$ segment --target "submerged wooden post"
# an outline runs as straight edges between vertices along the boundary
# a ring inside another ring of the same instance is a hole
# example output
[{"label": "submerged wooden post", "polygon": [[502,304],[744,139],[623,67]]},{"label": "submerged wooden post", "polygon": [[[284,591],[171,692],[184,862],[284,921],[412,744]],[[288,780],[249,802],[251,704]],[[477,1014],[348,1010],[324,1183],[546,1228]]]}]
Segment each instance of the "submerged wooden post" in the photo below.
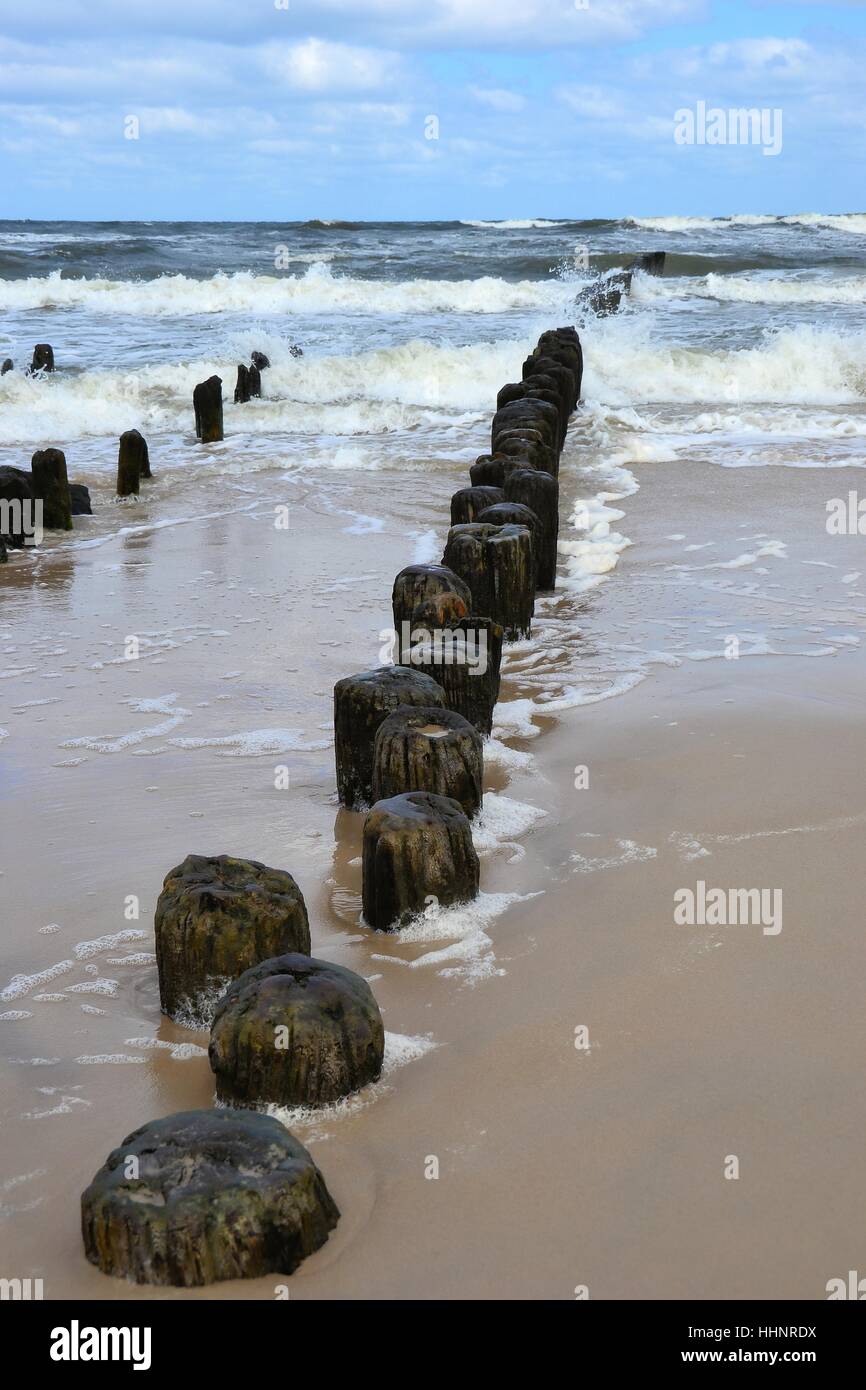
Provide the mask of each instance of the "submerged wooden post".
[{"label": "submerged wooden post", "polygon": [[408,643],[403,646],[400,658],[402,663],[429,676],[444,690],[447,708],[465,717],[482,735],[489,735],[492,729],[493,711],[499,697],[503,633],[500,625],[487,617],[475,614],[457,618],[442,612],[443,605],[439,599],[432,599],[414,610]]},{"label": "submerged wooden post", "polygon": [[530,532],[532,540],[532,557],[536,588],[538,588],[538,558],[543,536],[543,529],[540,519],[530,508],[523,504],[509,501],[495,504],[482,511],[477,518],[478,522],[496,526],[509,525],[525,526]]},{"label": "submerged wooden post", "polygon": [[220,377],[213,375],[206,381],[197,385],[194,389],[193,397],[196,434],[202,443],[218,442],[224,438],[223,424],[222,382]]},{"label": "submerged wooden post", "polygon": [[237,382],[234,393],[234,403],[245,403],[255,397],[261,397],[261,376],[259,368],[254,364],[248,367],[243,364],[238,364],[237,373]]},{"label": "submerged wooden post", "polygon": [[47,529],[71,530],[73,526],[70,493],[65,455],[60,449],[49,448],[33,453],[31,464],[33,490],[37,498],[42,501],[42,525]]},{"label": "submerged wooden post", "polygon": [[376,802],[405,792],[424,791],[451,798],[459,802],[465,814],[471,817],[480,810],[482,802],[483,757],[481,736],[475,727],[459,713],[434,707],[406,708],[402,707],[386,718],[378,729],[374,747],[373,797]]},{"label": "submerged wooden post", "polygon": [[335,755],[337,787],[340,803],[353,810],[370,804],[372,799],[373,753],[376,733],[384,719],[402,705],[445,707],[445,695],[440,685],[427,674],[398,665],[383,667],[344,678],[336,683],[334,690]]},{"label": "submerged wooden post", "polygon": [[117,497],[124,497],[139,494],[141,477],[151,477],[146,440],[137,429],[126,431],[120,436],[119,442],[117,476]]},{"label": "submerged wooden post", "polygon": [[461,489],[451,496],[451,525],[455,525],[474,522],[477,518],[479,512],[492,505],[505,499],[503,488],[486,485]]},{"label": "submerged wooden post", "polygon": [[493,526],[483,523],[455,526],[449,531],[444,558],[446,564],[459,574],[472,590],[472,610],[489,617],[501,625],[506,641],[529,636],[534,608],[535,576],[531,535],[527,527],[516,525]]},{"label": "submerged wooden post", "polygon": [[557,549],[559,522],[559,486],[556,478],[544,471],[526,469],[512,471],[505,482],[505,497],[512,502],[521,503],[532,510],[539,519],[541,526],[541,536],[537,546],[537,586],[539,590],[551,590],[555,588],[557,565]]},{"label": "submerged wooden post", "polygon": [[51,345],[46,343],[35,344],[32,357],[30,372],[35,373],[41,370],[50,373],[55,371],[55,362],[53,349]]},{"label": "submerged wooden post", "polygon": [[81,1228],[86,1258],[102,1272],[138,1284],[184,1287],[203,1286],[219,1281],[289,1275],[308,1256],[323,1245],[339,1220],[339,1211],[309,1153],[278,1119],[249,1110],[209,1109],[172,1114],[139,1126],[108,1156],[81,1197]]},{"label": "submerged wooden post", "polygon": [[343,966],[290,952],[264,961],[243,972],[228,988],[216,1007],[208,1053],[218,1099],[230,1105],[257,1106],[264,1104],[316,1106],[333,1103],[373,1082],[380,1076],[384,1052],[384,1028],[379,1008],[366,980]]},{"label": "submerged wooden post", "polygon": [[409,565],[396,576],[392,591],[392,608],[395,631],[398,637],[398,644],[402,639],[403,623],[411,623],[414,612],[418,605],[442,594],[453,594],[465,604],[463,612],[456,616],[464,616],[470,611],[471,595],[469,588],[460,577],[444,565],[426,564]]},{"label": "submerged wooden post", "polygon": [[479,890],[479,860],[472,841],[470,822],[456,800],[425,792],[410,792],[377,802],[365,820],[363,834],[362,871],[363,916],[368,925],[379,930],[396,930],[430,905],[431,899],[442,906],[474,900]]},{"label": "submerged wooden post", "polygon": [[166,875],[155,912],[155,938],[161,1010],[171,1018],[199,1027],[209,1024],[217,998],[229,982],[262,960],[288,952],[310,953],[310,933],[304,897],[291,874],[255,861],[224,855],[210,857],[191,855]]},{"label": "submerged wooden post", "polygon": [[249,401],[251,394],[249,378],[249,368],[244,364],[238,364],[237,369],[237,380],[234,392],[234,403],[245,403]]}]

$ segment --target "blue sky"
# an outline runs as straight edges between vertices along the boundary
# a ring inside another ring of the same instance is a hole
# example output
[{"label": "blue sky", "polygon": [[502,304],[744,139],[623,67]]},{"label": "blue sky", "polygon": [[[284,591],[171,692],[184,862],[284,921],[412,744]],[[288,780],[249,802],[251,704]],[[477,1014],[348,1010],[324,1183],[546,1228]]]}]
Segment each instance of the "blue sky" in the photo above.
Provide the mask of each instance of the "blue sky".
[{"label": "blue sky", "polygon": [[[0,216],[83,219],[412,219],[630,216],[863,210],[866,201],[866,0],[450,0],[42,0],[37,4],[0,0]],[[673,141],[674,115],[703,101],[710,107],[781,109],[784,142],[777,158],[754,146],[682,146]]]}]

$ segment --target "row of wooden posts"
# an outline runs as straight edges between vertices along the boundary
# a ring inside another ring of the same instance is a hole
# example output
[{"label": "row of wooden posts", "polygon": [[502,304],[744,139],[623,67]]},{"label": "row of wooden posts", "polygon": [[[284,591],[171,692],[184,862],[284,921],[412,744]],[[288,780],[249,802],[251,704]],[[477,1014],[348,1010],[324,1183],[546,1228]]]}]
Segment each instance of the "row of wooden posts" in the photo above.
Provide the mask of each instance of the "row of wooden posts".
[{"label": "row of wooden posts", "polygon": [[448,905],[472,900],[479,891],[479,863],[472,841],[471,820],[482,806],[483,738],[490,734],[499,690],[502,645],[529,637],[536,593],[555,587],[559,505],[559,462],[571,414],[580,398],[583,362],[580,341],[573,327],[546,331],[523,365],[522,379],[500,389],[491,431],[491,449],[470,468],[470,484],[451,498],[451,523],[441,564],[413,564],[397,574],[392,595],[397,664],[343,678],[334,689],[334,715],[338,797],[353,810],[372,805],[363,827],[362,890],[364,920],[375,929],[395,930],[431,904]]},{"label": "row of wooden posts", "polygon": [[[312,958],[307,908],[292,875],[251,860],[191,855],[166,876],[156,909],[155,932],[161,1008],[178,1023],[211,1028],[208,1055],[222,1109],[182,1112],[141,1125],[112,1152],[82,1196],[82,1229],[86,1257],[105,1272],[146,1283],[186,1286],[290,1271],[325,1242],[340,1213],[308,1151],[266,1112],[267,1106],[319,1106],[337,1101],[380,1077],[386,1044],[381,1012],[367,981],[347,968]],[[451,498],[451,524],[441,564],[411,565],[397,574],[392,593],[396,663],[340,679],[334,690],[336,782],[341,805],[363,812],[362,894],[364,922],[374,929],[397,930],[429,905],[467,902],[479,892],[479,863],[472,839],[472,821],[482,807],[483,741],[492,731],[503,644],[529,637],[536,593],[555,587],[560,457],[569,419],[580,398],[583,356],[576,332],[568,327],[544,333],[523,366],[522,378],[499,391],[489,451],[472,465],[469,483]],[[198,397],[197,416],[202,424],[214,390]]]}]

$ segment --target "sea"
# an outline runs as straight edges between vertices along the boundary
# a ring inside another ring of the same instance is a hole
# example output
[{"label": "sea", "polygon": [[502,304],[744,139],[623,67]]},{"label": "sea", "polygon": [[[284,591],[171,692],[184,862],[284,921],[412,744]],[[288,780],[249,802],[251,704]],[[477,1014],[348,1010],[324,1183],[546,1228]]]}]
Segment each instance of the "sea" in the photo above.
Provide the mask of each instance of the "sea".
[{"label": "sea", "polygon": [[[8,221],[0,223],[0,358],[12,357],[16,369],[0,379],[0,462],[27,467],[32,450],[52,444],[66,449],[71,477],[110,490],[119,433],[134,426],[144,431],[163,478],[208,491],[215,473],[314,466],[350,472],[423,465],[431,457],[470,454],[495,398],[541,330],[555,324],[576,323],[586,348],[585,417],[640,459],[709,447],[720,466],[830,466],[860,461],[866,426],[866,214],[807,215],[391,223],[111,223]],[[644,251],[667,252],[665,276],[638,274],[620,313],[597,319],[580,296],[587,283]],[[214,371],[224,379],[226,443],[212,451],[195,446],[191,390]],[[271,359],[260,401],[234,406],[236,367],[257,348]],[[53,378],[26,375],[33,343],[52,342],[58,369]]]}]

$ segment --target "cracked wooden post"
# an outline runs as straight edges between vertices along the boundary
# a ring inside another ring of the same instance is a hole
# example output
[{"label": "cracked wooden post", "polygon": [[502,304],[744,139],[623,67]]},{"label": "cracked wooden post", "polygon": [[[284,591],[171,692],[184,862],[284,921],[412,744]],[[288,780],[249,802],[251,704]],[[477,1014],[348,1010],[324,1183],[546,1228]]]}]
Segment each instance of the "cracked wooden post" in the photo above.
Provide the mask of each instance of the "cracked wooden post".
[{"label": "cracked wooden post", "polygon": [[559,519],[559,488],[557,480],[551,475],[541,471],[526,469],[511,472],[505,483],[505,495],[508,501],[520,503],[532,510],[539,519],[541,527],[541,535],[537,548],[537,586],[539,590],[553,590],[556,584]]},{"label": "cracked wooden post", "polygon": [[490,617],[501,626],[506,640],[516,640],[529,636],[534,608],[535,576],[531,534],[526,527],[515,525],[491,526],[483,522],[452,527],[449,532],[443,561],[469,585],[472,592],[472,611]]},{"label": "cracked wooden post", "polygon": [[237,371],[237,382],[234,392],[234,403],[247,403],[253,398],[261,397],[261,377],[260,370],[254,363],[248,367],[244,364],[238,364]]},{"label": "cracked wooden post", "polygon": [[514,502],[507,501],[492,505],[481,512],[477,518],[478,522],[497,526],[508,525],[525,526],[530,532],[532,540],[532,558],[536,589],[540,587],[538,581],[539,555],[543,537],[543,530],[541,522],[537,515],[526,505]]},{"label": "cracked wooden post", "polygon": [[343,678],[334,687],[335,760],[338,796],[341,804],[351,809],[360,809],[372,803],[373,755],[376,732],[387,716],[402,705],[445,707],[445,694],[441,686],[429,676],[401,665],[383,667]]},{"label": "cracked wooden post", "polygon": [[374,748],[373,797],[374,803],[405,792],[424,791],[451,798],[459,802],[465,814],[471,818],[480,810],[482,801],[483,757],[481,736],[475,727],[459,713],[439,708],[411,708],[401,707],[383,721],[377,732]]},{"label": "cracked wooden post", "polygon": [[434,599],[418,606],[413,615],[409,643],[403,647],[401,662],[429,676],[440,685],[445,694],[447,708],[460,714],[484,736],[492,732],[493,711],[499,697],[503,634],[501,626],[485,616],[473,614],[460,618],[443,611],[442,601]]}]

